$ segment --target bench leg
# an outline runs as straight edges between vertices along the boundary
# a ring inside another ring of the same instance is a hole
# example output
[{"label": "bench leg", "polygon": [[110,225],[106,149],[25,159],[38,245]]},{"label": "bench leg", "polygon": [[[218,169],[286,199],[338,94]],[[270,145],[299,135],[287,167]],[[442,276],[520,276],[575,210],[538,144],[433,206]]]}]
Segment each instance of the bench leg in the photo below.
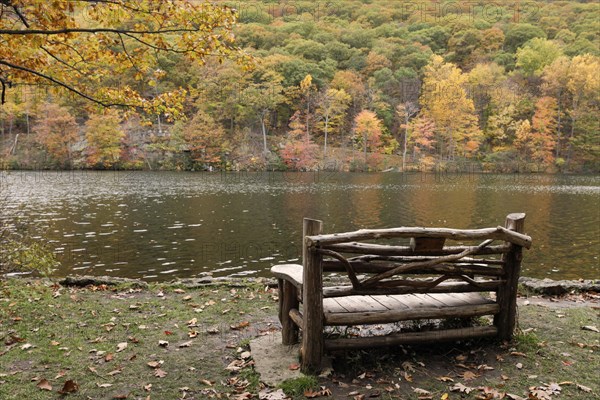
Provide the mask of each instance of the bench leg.
[{"label": "bench leg", "polygon": [[298,343],[298,328],[289,315],[290,310],[299,308],[298,294],[295,286],[288,281],[280,280],[278,281],[279,287],[279,318],[282,325],[282,344],[287,345],[292,345]]}]

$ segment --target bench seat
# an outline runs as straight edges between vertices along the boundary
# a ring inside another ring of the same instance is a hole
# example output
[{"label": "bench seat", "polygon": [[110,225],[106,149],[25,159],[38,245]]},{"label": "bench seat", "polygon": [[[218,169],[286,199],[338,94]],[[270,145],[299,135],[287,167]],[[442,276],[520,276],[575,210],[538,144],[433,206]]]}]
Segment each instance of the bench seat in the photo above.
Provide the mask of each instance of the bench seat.
[{"label": "bench seat", "polygon": [[484,297],[477,293],[463,293],[441,294],[432,294],[380,295],[363,296],[351,296],[323,299],[323,311],[326,325],[343,325],[389,323],[414,319],[461,318],[496,314],[500,311],[498,304],[493,300]]}]

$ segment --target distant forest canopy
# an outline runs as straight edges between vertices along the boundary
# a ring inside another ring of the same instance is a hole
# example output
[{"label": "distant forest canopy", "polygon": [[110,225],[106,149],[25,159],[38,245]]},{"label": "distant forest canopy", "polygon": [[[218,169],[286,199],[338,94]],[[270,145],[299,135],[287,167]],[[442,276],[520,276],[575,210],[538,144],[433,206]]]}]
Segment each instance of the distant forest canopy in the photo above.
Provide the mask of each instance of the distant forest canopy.
[{"label": "distant forest canopy", "polygon": [[[536,171],[600,172],[600,5],[595,1],[444,2],[387,0],[339,1],[223,1],[237,10],[238,22],[234,29],[236,44],[254,57],[254,67],[249,70],[232,59],[218,60],[210,58],[204,65],[175,52],[156,56],[151,88],[156,96],[182,88],[187,92],[179,118],[158,109],[130,112],[118,107],[103,108],[74,94],[42,86],[20,86],[12,88],[0,110],[0,160],[3,168],[88,168],[212,170],[318,169],[333,165],[345,170],[430,169],[457,163],[478,163],[484,170],[510,172],[531,165]],[[120,82],[135,88],[145,78],[126,70],[120,73]],[[108,89],[115,79],[96,82],[98,91]],[[126,42],[131,49],[142,45]]]}]

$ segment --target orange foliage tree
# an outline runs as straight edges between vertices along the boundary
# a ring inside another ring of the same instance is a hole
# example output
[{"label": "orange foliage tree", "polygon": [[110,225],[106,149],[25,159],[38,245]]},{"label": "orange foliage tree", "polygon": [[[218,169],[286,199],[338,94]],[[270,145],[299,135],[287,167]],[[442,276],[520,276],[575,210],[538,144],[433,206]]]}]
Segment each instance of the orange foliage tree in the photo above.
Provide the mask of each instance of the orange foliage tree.
[{"label": "orange foliage tree", "polygon": [[280,154],[284,163],[289,167],[296,170],[311,170],[318,166],[318,146],[311,141],[305,130],[305,125],[302,120],[301,114],[298,110],[290,119],[288,137],[286,142]]},{"label": "orange foliage tree", "polygon": [[382,139],[383,125],[381,121],[374,112],[367,110],[363,110],[355,117],[354,140],[355,146],[363,150],[365,163],[368,163],[367,152],[376,153],[380,153],[383,143]]},{"label": "orange foliage tree", "polygon": [[65,166],[72,163],[72,146],[79,138],[79,127],[73,115],[71,115],[68,109],[52,103],[44,103],[41,108],[36,123],[33,128],[37,142],[41,144],[56,163],[62,166]]}]

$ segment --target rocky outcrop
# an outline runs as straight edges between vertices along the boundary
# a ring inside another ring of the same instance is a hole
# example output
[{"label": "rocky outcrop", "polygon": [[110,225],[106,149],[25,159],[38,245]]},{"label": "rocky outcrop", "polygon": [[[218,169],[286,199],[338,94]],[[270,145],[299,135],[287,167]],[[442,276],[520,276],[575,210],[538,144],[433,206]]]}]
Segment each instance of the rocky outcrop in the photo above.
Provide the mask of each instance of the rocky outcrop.
[{"label": "rocky outcrop", "polygon": [[544,279],[538,279],[525,277],[521,277],[518,282],[527,289],[539,294],[550,295],[556,296],[557,295],[562,295],[574,292],[600,292],[600,280],[578,280],[574,281],[570,280],[554,280],[546,278]]},{"label": "rocky outcrop", "polygon": [[109,286],[124,285],[129,285],[133,287],[146,289],[148,287],[147,283],[141,280],[135,279],[124,278],[105,276],[81,276],[77,275],[75,276],[69,276],[58,282],[64,286],[70,286],[83,287],[92,285],[96,286],[105,285]]}]

